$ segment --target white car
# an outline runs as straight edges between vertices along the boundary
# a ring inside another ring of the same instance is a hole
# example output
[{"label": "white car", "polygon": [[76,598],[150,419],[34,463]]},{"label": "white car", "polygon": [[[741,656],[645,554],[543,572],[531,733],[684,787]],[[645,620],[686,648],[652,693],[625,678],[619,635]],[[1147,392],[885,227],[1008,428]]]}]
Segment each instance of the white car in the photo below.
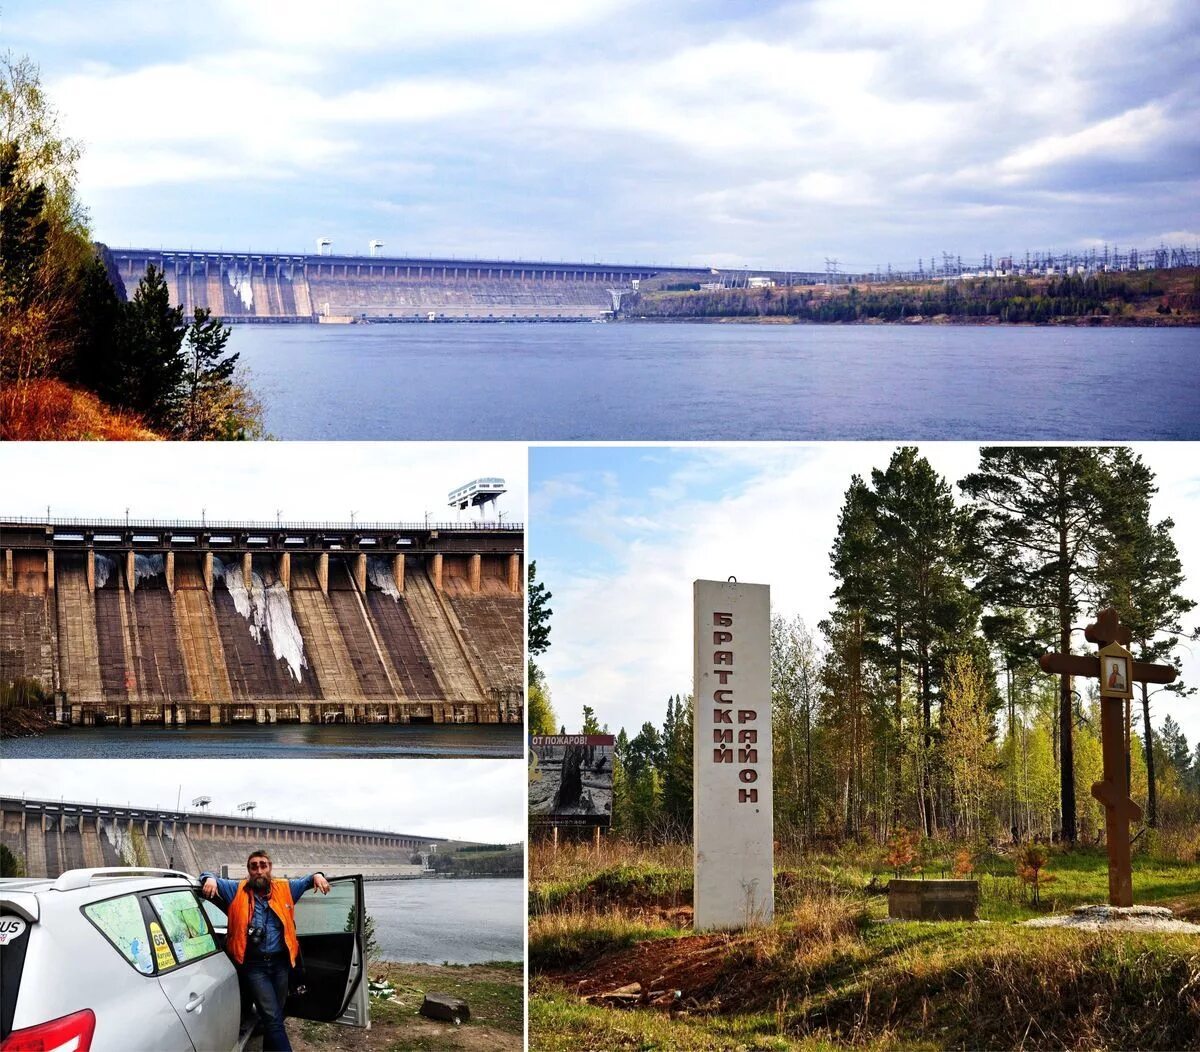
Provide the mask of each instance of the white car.
[{"label": "white car", "polygon": [[[242,1002],[236,970],[224,951],[224,914],[200,896],[197,878],[168,869],[117,869],[69,870],[56,879],[19,878],[0,881],[0,1052],[51,1050],[69,1052],[241,1052],[253,1033],[254,1011]],[[297,901],[294,915],[303,964],[300,983],[288,997],[288,1016],[369,1028],[368,998],[363,949],[363,892],[361,875],[331,878],[328,896],[307,893]]]}]

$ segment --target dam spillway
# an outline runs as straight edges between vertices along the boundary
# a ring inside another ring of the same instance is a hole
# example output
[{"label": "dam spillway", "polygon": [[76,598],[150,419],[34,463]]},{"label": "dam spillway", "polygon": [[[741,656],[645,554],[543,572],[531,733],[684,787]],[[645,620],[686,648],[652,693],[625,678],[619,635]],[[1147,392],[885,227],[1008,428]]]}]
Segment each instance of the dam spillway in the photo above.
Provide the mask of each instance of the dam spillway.
[{"label": "dam spillway", "polygon": [[197,308],[208,308],[213,315],[232,322],[266,322],[591,321],[611,317],[624,293],[634,290],[640,281],[668,274],[686,279],[709,280],[715,271],[706,267],[660,267],[558,262],[344,256],[301,254],[211,252],[109,248],[109,252],[130,295],[151,263],[164,273],[173,303],[182,305],[187,317]]},{"label": "dam spillway", "polygon": [[520,723],[523,717],[523,529],[518,525],[484,523],[391,525],[30,521],[0,520],[0,681],[33,680],[54,699],[55,718],[74,725],[278,723]]}]

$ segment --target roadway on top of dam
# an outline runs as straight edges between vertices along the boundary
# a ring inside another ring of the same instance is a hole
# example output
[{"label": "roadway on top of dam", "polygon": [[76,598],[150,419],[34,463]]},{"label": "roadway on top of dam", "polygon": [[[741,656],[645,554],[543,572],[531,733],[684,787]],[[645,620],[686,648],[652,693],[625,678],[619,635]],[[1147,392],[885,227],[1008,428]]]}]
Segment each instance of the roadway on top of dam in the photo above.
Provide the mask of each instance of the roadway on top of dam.
[{"label": "roadway on top of dam", "polygon": [[809,282],[825,281],[826,272],[747,267],[726,267],[550,260],[440,256],[367,256],[351,254],[301,253],[253,251],[118,247],[108,245],[111,255],[128,269],[139,269],[150,262],[192,272],[214,264],[244,264],[251,274],[257,266],[265,274],[270,267],[334,272],[340,267],[343,274],[363,272],[410,277],[449,277],[457,275],[532,280],[589,280],[621,283],[669,275],[697,279],[731,276],[738,280],[750,273],[779,280]]},{"label": "roadway on top of dam", "polygon": [[421,256],[407,257],[336,254],[218,250],[127,248],[108,247],[109,252],[118,260],[168,260],[177,266],[181,263],[236,263],[277,264],[330,267],[413,268],[424,270],[474,271],[498,274],[504,272],[505,276],[572,273],[613,279],[648,278],[663,274],[707,276],[719,273],[716,269],[705,266],[666,266],[639,264],[567,261]]},{"label": "roadway on top of dam", "polygon": [[256,816],[248,813],[230,814],[205,810],[172,808],[167,807],[86,801],[52,800],[4,794],[0,796],[0,812],[54,817],[122,819],[128,821],[168,821],[172,823],[232,827],[248,835],[253,831],[292,832],[305,831],[353,835],[374,840],[382,844],[405,846],[428,843],[477,843],[472,841],[453,841],[447,838],[403,833],[385,829]]},{"label": "roadway on top of dam", "polygon": [[80,517],[62,518],[0,516],[0,548],[38,549],[47,548],[133,548],[140,551],[173,550],[343,551],[354,552],[461,550],[491,550],[498,544],[506,551],[523,548],[523,523],[488,520],[445,522],[410,522],[376,523],[257,521],[118,519]]}]

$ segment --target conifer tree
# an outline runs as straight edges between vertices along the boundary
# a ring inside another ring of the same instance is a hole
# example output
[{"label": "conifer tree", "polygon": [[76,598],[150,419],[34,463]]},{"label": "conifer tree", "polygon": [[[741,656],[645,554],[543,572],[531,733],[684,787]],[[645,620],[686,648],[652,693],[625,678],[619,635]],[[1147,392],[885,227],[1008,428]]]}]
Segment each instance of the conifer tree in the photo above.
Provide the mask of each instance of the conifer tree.
[{"label": "conifer tree", "polygon": [[150,264],[123,316],[119,333],[115,384],[119,404],[141,414],[151,427],[168,432],[178,417],[187,362],[182,346],[188,327],[184,321],[182,306],[172,307],[165,275],[154,264]]},{"label": "conifer tree", "polygon": [[[1115,607],[1122,622],[1130,628],[1134,659],[1151,663],[1171,661],[1179,667],[1177,648],[1186,634],[1181,619],[1197,605],[1181,593],[1184,579],[1181,559],[1171,533],[1175,524],[1169,517],[1155,524],[1151,520],[1151,499],[1157,491],[1152,470],[1131,450],[1123,448],[1114,451],[1112,469],[1108,477],[1106,512],[1107,533],[1098,558],[1102,603]],[[1140,696],[1147,782],[1147,826],[1157,827],[1157,790],[1150,708],[1151,688],[1144,681],[1135,687]],[[1179,695],[1192,694],[1195,689],[1178,680],[1160,689]]]},{"label": "conifer tree", "polygon": [[[1043,618],[1053,618],[1059,652],[1070,653],[1073,627],[1086,599],[1093,606],[1096,592],[1096,556],[1103,527],[1102,468],[1108,453],[1091,447],[983,447],[978,469],[959,484],[974,503],[973,515],[979,575],[977,588],[981,598],[991,606],[1026,609]],[[1074,708],[1069,676],[1060,677],[1059,710],[1060,789],[1063,838],[1073,844],[1077,836],[1073,749]]]},{"label": "conifer tree", "polygon": [[180,422],[180,438],[203,439],[221,437],[228,417],[226,406],[232,385],[232,378],[239,353],[224,354],[232,330],[213,317],[209,308],[196,308],[193,321],[187,331],[187,368],[184,384],[182,418]]}]

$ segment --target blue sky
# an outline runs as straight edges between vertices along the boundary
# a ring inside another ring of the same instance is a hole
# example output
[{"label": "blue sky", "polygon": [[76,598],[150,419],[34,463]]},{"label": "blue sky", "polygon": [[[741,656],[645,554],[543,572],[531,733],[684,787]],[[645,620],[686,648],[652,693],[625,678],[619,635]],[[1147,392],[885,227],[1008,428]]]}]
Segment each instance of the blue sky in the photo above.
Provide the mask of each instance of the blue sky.
[{"label": "blue sky", "polygon": [[35,59],[67,132],[84,141],[79,187],[98,238],[119,245],[297,251],[328,235],[341,252],[365,252],[368,239],[382,238],[387,252],[816,268],[833,255],[848,269],[904,264],[942,252],[976,254],[1196,242],[1200,140],[1200,8],[1186,2],[928,0],[920,6],[860,0],[764,2],[589,0],[454,0],[436,5],[365,0],[294,0],[286,5],[229,0],[153,5],[137,0],[6,0],[0,14],[3,45]]},{"label": "blue sky", "polygon": [[[578,728],[585,703],[615,732],[622,725],[633,734],[647,719],[661,725],[668,695],[690,693],[692,672],[692,580],[734,577],[746,582],[771,584],[773,613],[802,616],[812,631],[830,610],[829,556],[841,504],[852,474],[886,467],[895,446],[888,443],[844,443],[626,447],[584,446],[531,449],[529,554],[537,563],[538,578],[552,591],[551,649],[538,660],[547,675],[556,714],[569,730]],[[1159,443],[1133,446],[1156,473],[1160,491],[1152,508],[1156,521],[1170,515],[1188,583],[1183,592],[1200,603],[1200,472],[1194,445]],[[919,446],[936,470],[954,483],[978,465],[978,447],[969,443],[930,443]],[[1200,700],[1160,694],[1151,698],[1155,724],[1171,713],[1194,745],[1200,733]],[[1200,643],[1182,647],[1185,682],[1200,686]],[[1188,629],[1200,623],[1200,607],[1184,620]]]}]

